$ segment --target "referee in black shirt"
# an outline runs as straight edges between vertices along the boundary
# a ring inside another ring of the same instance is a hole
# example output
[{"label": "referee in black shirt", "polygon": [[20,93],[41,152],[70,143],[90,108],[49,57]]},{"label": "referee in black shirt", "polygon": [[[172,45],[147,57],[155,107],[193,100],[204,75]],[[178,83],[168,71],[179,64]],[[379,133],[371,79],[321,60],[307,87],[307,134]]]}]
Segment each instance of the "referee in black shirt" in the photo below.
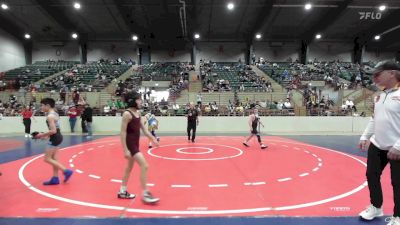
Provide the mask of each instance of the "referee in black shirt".
[{"label": "referee in black shirt", "polygon": [[88,103],[87,105],[86,103],[82,116],[82,121],[85,125],[88,136],[86,137],[91,138],[92,136],[92,132],[93,110]]},{"label": "referee in black shirt", "polygon": [[[198,120],[199,113],[197,109],[195,109],[194,104],[193,102],[190,102],[190,107],[187,111],[187,115],[188,121],[187,129],[188,141],[190,141],[191,140],[194,144],[195,140],[196,132],[196,128],[199,123],[199,118]],[[191,132],[192,129],[192,138],[190,138]]]}]

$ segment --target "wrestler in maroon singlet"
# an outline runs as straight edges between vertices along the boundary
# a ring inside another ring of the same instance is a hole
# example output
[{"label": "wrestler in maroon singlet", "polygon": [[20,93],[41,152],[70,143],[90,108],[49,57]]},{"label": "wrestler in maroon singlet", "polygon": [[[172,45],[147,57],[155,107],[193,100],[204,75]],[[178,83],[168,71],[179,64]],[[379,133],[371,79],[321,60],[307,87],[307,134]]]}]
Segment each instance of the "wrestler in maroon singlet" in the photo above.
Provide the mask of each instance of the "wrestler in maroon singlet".
[{"label": "wrestler in maroon singlet", "polygon": [[133,156],[139,152],[140,129],[141,127],[141,117],[135,117],[135,116],[131,111],[127,110],[126,112],[130,113],[132,117],[131,121],[128,124],[127,129],[126,142],[129,152],[130,150],[131,156]]},{"label": "wrestler in maroon singlet", "polygon": [[140,130],[158,147],[158,143],[155,137],[152,136],[145,127],[140,114],[139,110],[142,105],[142,100],[140,95],[136,93],[129,93],[125,95],[125,101],[128,107],[128,109],[124,112],[122,116],[121,131],[121,141],[123,148],[124,155],[127,160],[127,165],[124,172],[121,185],[120,190],[117,195],[118,198],[123,199],[131,199],[135,198],[135,194],[130,194],[127,190],[127,185],[129,178],[131,172],[133,167],[134,161],[138,163],[141,171],[140,176],[140,181],[143,192],[142,201],[145,203],[155,203],[159,201],[159,198],[155,198],[148,190],[147,183],[147,177],[148,165],[143,155],[139,150]]}]

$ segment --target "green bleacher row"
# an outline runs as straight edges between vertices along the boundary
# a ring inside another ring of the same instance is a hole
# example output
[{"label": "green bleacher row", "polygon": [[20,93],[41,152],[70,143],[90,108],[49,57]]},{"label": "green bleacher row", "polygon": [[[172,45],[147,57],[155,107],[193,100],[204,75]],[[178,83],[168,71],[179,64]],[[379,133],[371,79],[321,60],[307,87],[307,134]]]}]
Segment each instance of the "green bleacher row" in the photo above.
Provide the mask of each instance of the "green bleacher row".
[{"label": "green bleacher row", "polygon": [[179,72],[180,70],[180,68],[176,64],[170,63],[165,63],[161,64],[149,64],[141,65],[141,67],[145,73],[158,72],[162,74],[170,74],[175,71]]},{"label": "green bleacher row", "polygon": [[[76,64],[79,62],[54,62],[42,61],[38,61],[31,65],[29,65],[22,67],[17,68],[6,72],[4,78],[6,80],[14,80],[18,78],[18,75],[25,75],[29,78],[25,81],[31,82],[34,82],[44,78],[52,75],[58,72],[71,68]],[[36,74],[36,73],[38,69],[40,70],[40,74]],[[29,70],[30,72],[28,73],[25,71]]]},{"label": "green bleacher row", "polygon": [[[4,78],[6,80],[14,80],[20,75],[25,75],[29,78],[25,81],[31,82],[35,82],[42,79],[50,76],[61,71],[73,68],[76,64],[80,63],[76,61],[54,62],[42,61],[38,61],[33,64],[11,70],[6,72]],[[113,73],[116,69],[118,72],[117,77],[119,76],[129,69],[130,65],[121,65],[101,64],[93,63],[84,65],[78,69],[78,76],[80,77],[80,81],[85,83],[89,83],[96,79],[95,77],[101,69],[105,73]],[[40,70],[40,74],[35,74],[38,69]],[[30,73],[26,73],[29,68]]]},{"label": "green bleacher row", "polygon": [[216,80],[224,79],[222,80],[228,80],[230,84],[230,86],[234,89],[239,89],[239,87],[243,84],[244,87],[246,92],[256,92],[260,90],[261,89],[257,87],[253,87],[253,83],[251,82],[241,82],[239,79],[239,74],[240,68],[236,67],[235,68],[235,63],[229,62],[218,62],[217,64],[221,66],[230,66],[232,67],[228,70],[221,68],[212,68],[212,74],[214,73],[218,75],[216,76],[212,76],[208,79],[211,79],[214,84]]},{"label": "green bleacher row", "polygon": [[[170,81],[171,79],[171,75],[174,74],[178,74],[183,71],[182,70],[176,63],[168,62],[170,63],[165,63],[149,64],[141,65],[142,73],[145,75],[151,75],[152,80],[163,81]],[[144,80],[149,80],[151,78],[150,77],[144,77]],[[152,73],[156,72],[155,73],[155,74]]]},{"label": "green bleacher row", "polygon": [[[277,63],[279,66],[279,68],[272,68],[268,66],[264,65],[260,66],[259,68],[268,75],[271,76],[275,81],[279,81],[280,77],[284,70],[286,70],[290,71],[290,63]],[[352,76],[356,71],[343,70],[339,70],[338,76],[346,80],[350,81]],[[274,76],[272,77],[272,70],[276,71],[275,72]]]},{"label": "green bleacher row", "polygon": [[[128,65],[116,65],[104,64],[100,65],[96,64],[87,64],[82,67],[78,69],[78,71],[77,75],[80,79],[80,83],[90,84],[94,81],[96,80],[96,75],[99,74],[99,73],[101,69],[103,73],[108,74],[114,74],[114,71],[118,71],[118,74],[115,74],[115,77],[118,77],[128,70],[131,67]],[[101,88],[105,86],[103,85],[99,85],[101,86],[96,86],[97,88]],[[74,85],[70,85],[68,86],[73,86],[77,84],[72,84]]]}]

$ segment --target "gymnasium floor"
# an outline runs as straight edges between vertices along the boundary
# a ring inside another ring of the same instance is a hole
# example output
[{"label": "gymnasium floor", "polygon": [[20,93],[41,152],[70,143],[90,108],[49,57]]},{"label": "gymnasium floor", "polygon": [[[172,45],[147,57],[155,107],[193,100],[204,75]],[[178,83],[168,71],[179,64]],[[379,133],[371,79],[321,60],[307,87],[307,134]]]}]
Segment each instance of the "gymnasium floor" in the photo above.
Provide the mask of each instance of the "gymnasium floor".
[{"label": "gymnasium floor", "polygon": [[[144,205],[139,198],[141,193],[138,181],[138,166],[134,166],[128,189],[139,196],[133,200],[121,200],[116,198],[125,161],[121,152],[121,145],[118,136],[95,136],[91,141],[81,136],[65,136],[59,156],[62,162],[75,170],[70,182],[56,186],[43,186],[42,182],[51,176],[51,168],[43,162],[43,149],[46,143],[42,141],[27,140],[22,137],[0,137],[0,183],[0,224],[7,224],[109,224],[113,223],[128,224],[228,224],[232,225],[243,224],[385,224],[383,217],[371,222],[366,222],[359,219],[357,215],[368,203],[368,193],[365,177],[365,153],[358,151],[357,146],[359,136],[323,135],[264,136],[264,140],[270,147],[262,151],[254,138],[248,148],[241,144],[245,135],[227,136],[215,136],[210,134],[196,137],[196,143],[188,143],[185,136],[161,136],[161,147],[149,149],[147,139],[141,138],[141,149],[150,165],[148,184],[153,194],[162,199],[157,205]],[[382,179],[385,200],[384,211],[389,215],[392,211],[393,205],[390,181],[387,169]]]}]

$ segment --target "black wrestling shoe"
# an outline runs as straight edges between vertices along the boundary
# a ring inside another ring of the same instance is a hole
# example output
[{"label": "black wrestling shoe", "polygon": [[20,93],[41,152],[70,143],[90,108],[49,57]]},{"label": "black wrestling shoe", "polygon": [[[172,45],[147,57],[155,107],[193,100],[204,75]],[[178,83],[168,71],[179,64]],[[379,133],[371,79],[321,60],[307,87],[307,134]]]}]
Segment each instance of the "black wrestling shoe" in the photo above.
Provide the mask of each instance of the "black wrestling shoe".
[{"label": "black wrestling shoe", "polygon": [[119,192],[117,196],[119,197],[117,198],[124,199],[134,199],[136,197],[135,194],[130,194],[130,193],[126,191],[124,192]]}]

